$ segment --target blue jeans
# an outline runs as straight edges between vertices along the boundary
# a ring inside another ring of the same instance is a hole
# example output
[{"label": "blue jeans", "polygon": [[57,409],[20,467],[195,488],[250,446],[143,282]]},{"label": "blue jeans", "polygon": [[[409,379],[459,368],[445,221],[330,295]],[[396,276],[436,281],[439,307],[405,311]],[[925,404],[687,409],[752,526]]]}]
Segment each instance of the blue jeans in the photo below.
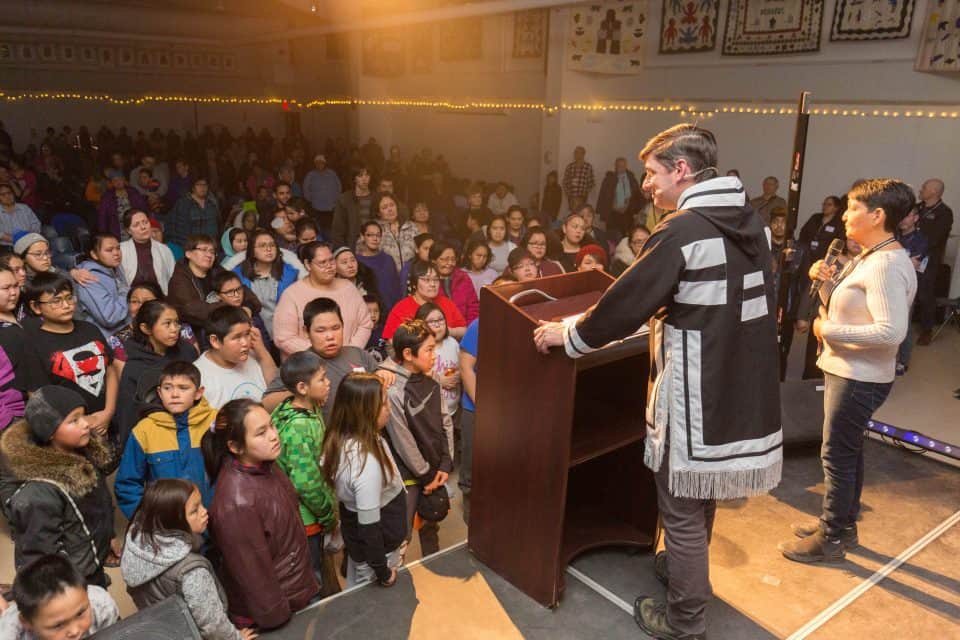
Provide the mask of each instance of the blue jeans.
[{"label": "blue jeans", "polygon": [[873,383],[847,379],[825,372],[823,441],[821,455],[825,479],[825,492],[821,522],[821,527],[827,536],[836,537],[845,529],[855,525],[859,514],[864,475],[863,447],[866,424],[888,396],[893,383]]}]

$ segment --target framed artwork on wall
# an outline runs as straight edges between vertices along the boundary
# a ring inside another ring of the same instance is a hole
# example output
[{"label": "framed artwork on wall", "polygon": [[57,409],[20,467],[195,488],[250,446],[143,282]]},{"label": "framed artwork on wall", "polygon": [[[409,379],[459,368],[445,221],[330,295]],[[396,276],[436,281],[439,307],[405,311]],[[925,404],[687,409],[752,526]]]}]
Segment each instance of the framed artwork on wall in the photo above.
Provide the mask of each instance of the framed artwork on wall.
[{"label": "framed artwork on wall", "polygon": [[545,9],[535,9],[533,10],[519,11],[514,14],[514,32],[512,57],[520,59],[529,58],[538,58],[544,56],[545,44],[549,22],[549,12]]},{"label": "framed artwork on wall", "polygon": [[132,67],[135,62],[134,50],[130,47],[122,47],[117,50],[117,65],[124,67]]},{"label": "framed artwork on wall", "polygon": [[685,53],[715,50],[716,45],[719,4],[719,0],[662,0],[661,23],[659,46],[659,53]]},{"label": "framed artwork on wall", "polygon": [[722,55],[769,55],[811,52],[819,51],[823,8],[823,0],[729,0],[725,34],[723,42]]},{"label": "framed artwork on wall", "polygon": [[51,43],[47,43],[39,45],[39,60],[46,63],[55,63],[58,59],[58,49],[56,45]]},{"label": "framed artwork on wall", "polygon": [[83,64],[88,65],[94,65],[98,64],[99,60],[97,48],[92,46],[83,46],[80,50],[80,59]]},{"label": "framed artwork on wall", "polygon": [[98,47],[98,52],[99,66],[109,68],[115,66],[115,53],[113,48],[109,47]]},{"label": "framed artwork on wall", "polygon": [[831,27],[830,41],[898,39],[909,37],[915,5],[915,0],[837,0]]},{"label": "framed artwork on wall", "polygon": [[567,35],[566,59],[568,69],[596,73],[621,74],[636,74],[642,71],[643,50],[646,42],[646,0],[608,0],[604,2],[574,7],[570,13]]}]

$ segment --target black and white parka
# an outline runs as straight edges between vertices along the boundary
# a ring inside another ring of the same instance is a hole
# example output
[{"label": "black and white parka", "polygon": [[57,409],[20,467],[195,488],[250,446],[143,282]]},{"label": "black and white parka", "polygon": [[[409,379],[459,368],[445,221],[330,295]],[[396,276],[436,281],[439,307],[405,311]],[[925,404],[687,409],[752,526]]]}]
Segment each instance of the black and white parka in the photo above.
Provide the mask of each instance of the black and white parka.
[{"label": "black and white parka", "polygon": [[664,454],[669,455],[669,489],[672,496],[702,499],[728,499],[766,493],[780,482],[782,459],[778,356],[769,231],[761,218],[747,203],[743,186],[736,177],[720,177],[698,183],[681,193],[677,211],[658,224],[637,260],[581,319],[564,330],[564,348],[570,357],[580,357],[637,331],[649,319],[651,363],[646,418],[645,464],[654,471],[660,470]]}]

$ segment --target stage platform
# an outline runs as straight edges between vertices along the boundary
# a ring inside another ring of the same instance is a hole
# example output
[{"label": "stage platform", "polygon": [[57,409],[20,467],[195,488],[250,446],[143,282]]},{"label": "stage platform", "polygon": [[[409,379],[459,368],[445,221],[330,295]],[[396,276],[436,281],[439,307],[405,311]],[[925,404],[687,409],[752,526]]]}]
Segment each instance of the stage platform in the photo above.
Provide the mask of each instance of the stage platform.
[{"label": "stage platform", "polygon": [[[777,550],[777,543],[790,537],[789,524],[817,515],[823,493],[822,476],[817,455],[790,455],[786,461],[783,482],[771,495],[720,504],[711,549],[711,575],[716,597],[708,607],[708,637],[714,640],[876,638],[960,638],[960,473],[956,468],[876,442],[866,442],[867,475],[863,495],[864,514],[860,527],[860,547],[848,553],[846,563],[815,567],[786,561]],[[566,587],[560,606],[553,611],[539,606],[476,560],[462,543],[411,565],[391,590],[369,585],[348,591],[298,614],[286,627],[260,636],[270,640],[319,639],[465,639],[510,638],[610,640],[645,637],[628,613],[636,596],[643,593],[664,598],[664,590],[652,574],[652,556],[611,548],[580,555],[566,575]]]}]

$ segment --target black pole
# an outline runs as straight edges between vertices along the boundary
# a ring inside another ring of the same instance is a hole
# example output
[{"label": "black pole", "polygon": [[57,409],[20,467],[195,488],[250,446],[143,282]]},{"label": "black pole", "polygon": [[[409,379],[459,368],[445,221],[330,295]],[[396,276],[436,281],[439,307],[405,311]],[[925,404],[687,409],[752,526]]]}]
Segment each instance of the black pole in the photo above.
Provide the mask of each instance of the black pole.
[{"label": "black pole", "polygon": [[777,333],[779,348],[781,382],[785,378],[786,364],[793,337],[793,315],[791,307],[795,306],[792,294],[797,264],[797,254],[793,247],[794,234],[797,227],[809,118],[807,102],[811,96],[810,92],[805,91],[800,94],[790,171],[787,210],[787,223],[785,247],[780,256],[776,256],[778,262],[777,293]]},{"label": "black pole", "polygon": [[787,237],[792,238],[797,225],[804,163],[809,119],[807,100],[811,97],[811,92],[803,91],[800,96],[791,162],[790,179],[788,197]]}]

